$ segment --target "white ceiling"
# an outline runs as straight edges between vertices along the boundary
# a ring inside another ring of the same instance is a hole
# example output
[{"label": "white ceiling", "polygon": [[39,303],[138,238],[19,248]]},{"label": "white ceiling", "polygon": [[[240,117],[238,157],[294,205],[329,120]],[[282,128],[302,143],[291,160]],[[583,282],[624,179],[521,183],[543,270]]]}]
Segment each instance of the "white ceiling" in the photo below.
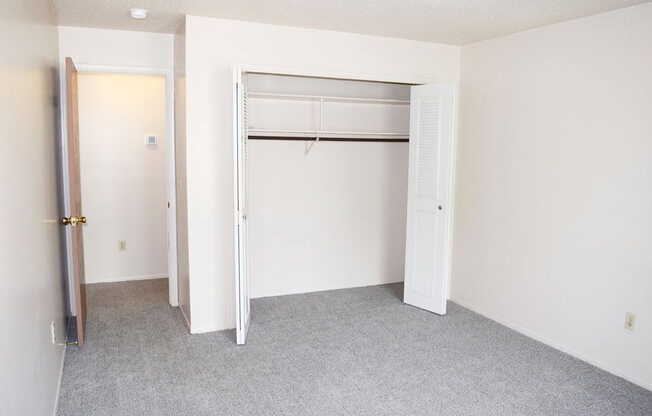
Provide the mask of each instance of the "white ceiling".
[{"label": "white ceiling", "polygon": [[[60,25],[156,32],[174,33],[185,15],[216,17],[265,23],[394,37],[451,44],[463,44],[508,34],[532,28],[642,3],[652,0],[52,0]],[[149,17],[144,21],[137,21],[129,18],[129,10],[132,6],[149,9]]]}]

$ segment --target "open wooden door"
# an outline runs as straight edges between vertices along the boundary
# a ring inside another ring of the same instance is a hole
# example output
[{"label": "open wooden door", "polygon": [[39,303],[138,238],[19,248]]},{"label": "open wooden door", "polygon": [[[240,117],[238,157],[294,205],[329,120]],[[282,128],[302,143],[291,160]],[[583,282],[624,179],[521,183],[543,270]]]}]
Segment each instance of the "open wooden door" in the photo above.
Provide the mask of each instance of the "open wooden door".
[{"label": "open wooden door", "polygon": [[431,85],[413,86],[411,92],[407,227],[404,299],[405,303],[440,314],[446,314],[446,298],[449,264],[450,197],[452,170],[453,106],[453,85]]},{"label": "open wooden door", "polygon": [[234,221],[235,229],[235,275],[236,317],[236,344],[245,344],[250,322],[249,270],[248,251],[248,236],[247,213],[248,192],[247,157],[247,94],[242,81],[241,69],[237,66],[234,70],[234,94],[235,108],[233,121],[234,125],[234,207],[235,217]]},{"label": "open wooden door", "polygon": [[78,92],[77,71],[71,58],[67,57],[65,61],[66,71],[67,144],[68,158],[68,166],[70,197],[70,209],[69,216],[62,218],[62,224],[71,227],[72,239],[72,256],[73,262],[75,302],[76,310],[77,342],[80,347],[84,345],[84,337],[86,309],[85,272],[84,264],[83,233],[82,224],[86,224],[86,218],[82,215],[81,196],[80,165],[79,136],[78,109]]}]

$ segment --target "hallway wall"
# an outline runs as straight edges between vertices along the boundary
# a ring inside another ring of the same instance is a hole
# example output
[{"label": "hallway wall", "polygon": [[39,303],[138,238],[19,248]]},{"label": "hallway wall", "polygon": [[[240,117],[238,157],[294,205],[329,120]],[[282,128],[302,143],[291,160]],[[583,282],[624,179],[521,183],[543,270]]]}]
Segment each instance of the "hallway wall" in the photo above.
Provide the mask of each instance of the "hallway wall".
[{"label": "hallway wall", "polygon": [[[163,278],[168,276],[166,167],[166,92],[165,77],[157,76],[113,74],[79,74],[78,79],[82,207],[88,222],[84,227],[84,250],[86,283],[142,279]],[[158,145],[144,145],[145,135],[157,135]],[[126,242],[126,250],[120,250],[119,241]]]}]

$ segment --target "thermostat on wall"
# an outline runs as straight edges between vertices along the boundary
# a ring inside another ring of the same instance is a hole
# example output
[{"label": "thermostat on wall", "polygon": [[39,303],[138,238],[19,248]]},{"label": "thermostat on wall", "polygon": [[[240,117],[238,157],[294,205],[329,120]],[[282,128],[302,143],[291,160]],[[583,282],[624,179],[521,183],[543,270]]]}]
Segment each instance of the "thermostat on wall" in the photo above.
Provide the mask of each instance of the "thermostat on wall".
[{"label": "thermostat on wall", "polygon": [[145,138],[145,145],[157,145],[158,143],[158,139],[157,135],[146,135]]}]

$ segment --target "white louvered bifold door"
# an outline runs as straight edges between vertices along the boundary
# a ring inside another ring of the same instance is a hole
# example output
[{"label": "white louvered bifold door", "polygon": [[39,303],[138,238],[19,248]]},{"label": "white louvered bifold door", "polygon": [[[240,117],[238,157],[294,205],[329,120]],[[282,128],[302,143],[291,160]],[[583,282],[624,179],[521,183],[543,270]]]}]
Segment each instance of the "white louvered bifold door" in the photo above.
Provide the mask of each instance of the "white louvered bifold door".
[{"label": "white louvered bifold door", "polygon": [[409,171],[404,302],[439,314],[446,314],[446,297],[449,263],[450,195],[452,158],[453,116],[453,85],[429,85],[411,87],[409,157]]},{"label": "white louvered bifold door", "polygon": [[246,338],[250,323],[249,269],[248,245],[247,206],[248,199],[247,132],[247,93],[241,78],[240,68],[234,68],[234,80],[235,108],[233,121],[234,125],[234,197],[235,227],[235,254],[236,340],[237,344],[245,344]]}]

